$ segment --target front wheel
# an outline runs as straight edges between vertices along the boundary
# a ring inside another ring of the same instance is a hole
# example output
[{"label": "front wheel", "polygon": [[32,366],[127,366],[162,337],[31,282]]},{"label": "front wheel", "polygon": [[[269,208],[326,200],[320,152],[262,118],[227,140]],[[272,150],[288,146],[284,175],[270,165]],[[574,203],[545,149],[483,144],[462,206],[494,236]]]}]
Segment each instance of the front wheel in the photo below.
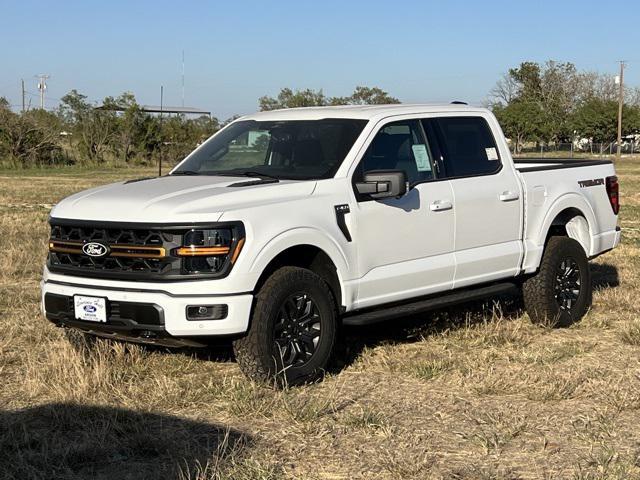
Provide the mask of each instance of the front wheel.
[{"label": "front wheel", "polygon": [[245,336],[236,340],[233,345],[236,358],[242,371],[250,378],[258,381],[265,382],[275,379],[279,384],[295,385],[314,381],[322,375],[331,357],[336,339],[337,319],[335,300],[327,283],[319,276],[309,270],[296,267],[283,267],[272,274],[257,293],[249,329]]},{"label": "front wheel", "polygon": [[525,307],[529,316],[534,323],[560,327],[566,327],[579,320],[585,315],[591,305],[592,297],[592,289],[590,271],[587,257],[580,243],[573,239],[566,237],[554,236],[549,239],[543,255],[538,273],[523,283],[523,295]]}]

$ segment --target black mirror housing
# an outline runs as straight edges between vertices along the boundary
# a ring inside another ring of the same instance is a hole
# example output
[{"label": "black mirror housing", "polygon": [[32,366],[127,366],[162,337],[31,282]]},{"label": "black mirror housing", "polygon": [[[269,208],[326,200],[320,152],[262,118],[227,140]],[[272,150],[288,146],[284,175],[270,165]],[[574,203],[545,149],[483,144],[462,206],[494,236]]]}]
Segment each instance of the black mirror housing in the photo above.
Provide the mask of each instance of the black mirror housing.
[{"label": "black mirror housing", "polygon": [[401,170],[373,170],[364,173],[364,181],[356,183],[356,189],[359,194],[366,195],[374,199],[400,197],[406,194],[408,190],[406,173]]}]

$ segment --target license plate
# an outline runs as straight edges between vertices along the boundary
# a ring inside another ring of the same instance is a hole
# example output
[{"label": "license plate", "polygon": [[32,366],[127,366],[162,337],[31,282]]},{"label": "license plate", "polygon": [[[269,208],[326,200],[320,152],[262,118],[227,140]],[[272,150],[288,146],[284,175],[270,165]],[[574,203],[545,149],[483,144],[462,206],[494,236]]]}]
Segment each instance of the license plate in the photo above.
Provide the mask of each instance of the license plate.
[{"label": "license plate", "polygon": [[107,307],[105,298],[75,295],[74,297],[75,317],[80,320],[99,322],[107,322],[107,317],[106,313]]}]

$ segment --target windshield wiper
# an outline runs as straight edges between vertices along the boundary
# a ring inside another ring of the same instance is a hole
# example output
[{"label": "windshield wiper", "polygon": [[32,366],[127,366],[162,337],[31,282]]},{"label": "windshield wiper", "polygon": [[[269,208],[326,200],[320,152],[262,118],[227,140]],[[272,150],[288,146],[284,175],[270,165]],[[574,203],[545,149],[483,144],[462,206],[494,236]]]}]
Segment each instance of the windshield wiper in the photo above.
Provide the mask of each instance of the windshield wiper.
[{"label": "windshield wiper", "polygon": [[177,171],[170,174],[170,176],[179,175],[200,175],[200,173],[195,171],[189,170],[179,170],[181,171]]}]

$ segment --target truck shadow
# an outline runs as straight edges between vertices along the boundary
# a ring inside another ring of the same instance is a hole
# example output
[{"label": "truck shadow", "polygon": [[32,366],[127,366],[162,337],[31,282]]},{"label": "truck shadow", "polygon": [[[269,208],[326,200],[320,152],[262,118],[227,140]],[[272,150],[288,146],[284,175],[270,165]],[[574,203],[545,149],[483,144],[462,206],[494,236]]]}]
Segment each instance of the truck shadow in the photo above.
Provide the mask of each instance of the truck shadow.
[{"label": "truck shadow", "polygon": [[[364,349],[387,344],[405,344],[417,342],[426,337],[480,323],[492,318],[495,312],[505,320],[513,320],[525,314],[522,296],[516,292],[490,297],[477,301],[466,302],[455,306],[391,320],[368,326],[356,326],[344,327],[341,333],[334,374],[353,363],[361,354]],[[609,264],[591,264],[592,284],[594,290],[599,290],[618,287],[620,285],[617,267]]]},{"label": "truck shadow", "polygon": [[223,467],[228,457],[241,455],[251,442],[249,436],[213,424],[198,422],[177,417],[103,406],[88,406],[70,403],[54,403],[13,411],[0,411],[0,478],[110,479],[144,479],[177,478],[181,473],[189,479],[199,467],[211,462]]},{"label": "truck shadow", "polygon": [[614,265],[604,263],[602,264],[591,263],[592,287],[596,290],[604,288],[614,288],[620,286],[618,270]]}]

